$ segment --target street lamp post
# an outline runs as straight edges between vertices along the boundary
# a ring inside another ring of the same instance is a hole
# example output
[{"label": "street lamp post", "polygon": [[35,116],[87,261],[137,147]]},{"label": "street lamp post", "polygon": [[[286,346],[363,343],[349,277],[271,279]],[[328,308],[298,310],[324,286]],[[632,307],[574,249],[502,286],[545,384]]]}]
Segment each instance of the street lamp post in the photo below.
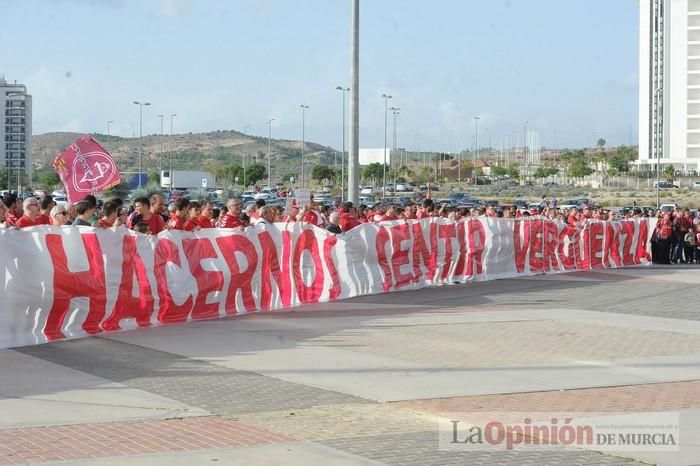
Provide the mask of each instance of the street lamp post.
[{"label": "street lamp post", "polygon": [[108,122],[107,120],[107,136],[110,136],[110,125],[115,122],[113,120],[109,120]]},{"label": "street lamp post", "polygon": [[164,154],[164,150],[163,131],[164,115],[160,114],[155,117],[160,118],[160,129],[161,145],[161,149],[159,159],[159,170],[162,176],[162,159]]},{"label": "street lamp post", "polygon": [[381,94],[385,101],[384,136],[384,152],[383,175],[382,198],[383,201],[385,199],[386,191],[386,175],[387,153],[387,135],[388,113],[388,99],[392,99],[392,95]]},{"label": "street lamp post", "polygon": [[139,115],[139,125],[140,129],[139,136],[139,161],[138,184],[138,188],[142,188],[142,173],[143,169],[142,152],[142,122],[143,106],[150,106],[151,104],[147,102],[134,101],[133,103],[136,105],[139,105],[140,112]]},{"label": "street lamp post", "polygon": [[392,155],[395,159],[397,148],[397,132],[396,134],[397,117],[400,113],[400,108],[396,107],[391,107],[390,110],[392,110],[393,118],[393,135],[392,150],[390,154],[390,165],[395,165],[394,170],[394,190],[396,190],[397,178],[397,172],[401,161],[400,157],[398,163],[392,164]]},{"label": "street lamp post", "polygon": [[301,188],[305,188],[304,179],[304,165],[305,159],[304,161],[305,143],[305,111],[310,107],[307,105],[301,104],[300,107],[302,110],[302,133],[301,156],[301,177],[300,184]]},{"label": "street lamp post", "polygon": [[271,118],[267,120],[268,130],[268,182],[268,186],[266,187],[270,188],[271,186],[271,124],[275,119],[276,118]]},{"label": "street lamp post", "polygon": [[173,152],[172,148],[173,126],[173,118],[178,114],[170,114],[170,139],[169,143],[170,147],[169,154],[169,167],[170,191],[172,194],[173,186],[173,177],[172,152]]},{"label": "street lamp post", "polygon": [[345,172],[345,139],[346,135],[345,124],[346,119],[345,102],[345,93],[351,89],[349,88],[345,88],[341,86],[337,86],[336,89],[342,92],[342,144],[341,167],[341,201],[344,202],[345,200],[345,180],[344,176]]},{"label": "street lamp post", "polygon": [[654,147],[656,154],[656,190],[657,210],[660,206],[660,165],[661,153],[663,149],[662,140],[661,122],[662,112],[661,99],[663,95],[661,86],[655,90],[654,95],[656,103],[655,108],[654,133],[655,131]]},{"label": "street lamp post", "polygon": [[245,125],[244,127],[244,131],[243,154],[242,166],[243,172],[243,189],[244,191],[247,185],[246,177],[247,153],[247,131],[250,126],[251,125]]},{"label": "street lamp post", "polygon": [[530,179],[530,161],[528,153],[527,138],[527,128],[528,122],[527,120],[523,122],[523,151],[526,165],[527,177],[527,181],[531,180]]},{"label": "street lamp post", "polygon": [[478,121],[480,120],[480,116],[474,116],[475,124],[475,148],[474,152],[472,170],[472,174],[473,184],[476,185],[478,184],[476,173],[476,165],[478,158],[479,147],[478,144]]}]

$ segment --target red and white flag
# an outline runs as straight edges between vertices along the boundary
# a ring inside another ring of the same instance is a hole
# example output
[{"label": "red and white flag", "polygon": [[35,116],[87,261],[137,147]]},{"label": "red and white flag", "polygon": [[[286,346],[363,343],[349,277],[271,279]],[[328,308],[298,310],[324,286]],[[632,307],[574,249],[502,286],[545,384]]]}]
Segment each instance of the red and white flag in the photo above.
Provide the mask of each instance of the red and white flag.
[{"label": "red and white flag", "polygon": [[69,202],[76,202],[83,199],[86,195],[99,193],[121,182],[120,173],[111,155],[96,141],[88,134],[77,139],[63,152],[54,159],[53,166],[63,183]]}]

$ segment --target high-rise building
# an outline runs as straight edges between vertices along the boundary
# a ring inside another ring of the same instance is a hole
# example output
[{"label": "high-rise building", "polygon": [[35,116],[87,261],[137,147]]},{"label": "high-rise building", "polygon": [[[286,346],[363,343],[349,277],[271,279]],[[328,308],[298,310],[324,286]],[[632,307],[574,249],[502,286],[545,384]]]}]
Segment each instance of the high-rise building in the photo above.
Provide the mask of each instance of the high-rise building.
[{"label": "high-rise building", "polygon": [[670,164],[682,172],[700,171],[700,0],[640,0],[640,38],[639,157],[637,164],[641,170],[656,170],[657,160],[662,169]]},{"label": "high-rise building", "polygon": [[32,97],[27,92],[26,86],[15,82],[14,84],[7,83],[4,77],[0,74],[0,110],[4,118],[0,127],[0,166],[5,167],[11,189],[22,189],[18,187],[29,185],[32,173],[32,152],[31,148],[32,128]]}]

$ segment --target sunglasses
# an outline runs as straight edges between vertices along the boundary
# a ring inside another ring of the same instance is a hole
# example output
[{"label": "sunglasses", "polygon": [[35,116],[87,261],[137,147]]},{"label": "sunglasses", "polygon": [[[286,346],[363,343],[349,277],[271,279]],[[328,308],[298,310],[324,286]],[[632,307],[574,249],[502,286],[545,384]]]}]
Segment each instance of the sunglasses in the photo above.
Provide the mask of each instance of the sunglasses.
[{"label": "sunglasses", "polygon": [[60,211],[62,212],[57,212],[57,215],[67,215],[69,214],[65,211]]}]

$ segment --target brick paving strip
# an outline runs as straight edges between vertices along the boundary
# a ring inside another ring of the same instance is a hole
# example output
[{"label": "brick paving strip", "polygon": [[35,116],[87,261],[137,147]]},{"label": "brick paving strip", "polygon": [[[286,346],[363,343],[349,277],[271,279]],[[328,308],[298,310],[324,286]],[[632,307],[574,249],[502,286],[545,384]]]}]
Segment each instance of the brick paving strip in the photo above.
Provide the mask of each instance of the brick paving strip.
[{"label": "brick paving strip", "polygon": [[645,412],[678,410],[689,408],[700,408],[700,381],[690,381],[611,387],[496,395],[471,396],[435,399],[392,402],[394,406],[432,414],[455,412],[505,412],[509,411],[522,412]]},{"label": "brick paving strip", "polygon": [[0,429],[0,465],[109,457],[178,452],[207,449],[226,448],[290,442],[293,438],[250,425],[214,416],[178,419],[119,422],[42,427]]}]

